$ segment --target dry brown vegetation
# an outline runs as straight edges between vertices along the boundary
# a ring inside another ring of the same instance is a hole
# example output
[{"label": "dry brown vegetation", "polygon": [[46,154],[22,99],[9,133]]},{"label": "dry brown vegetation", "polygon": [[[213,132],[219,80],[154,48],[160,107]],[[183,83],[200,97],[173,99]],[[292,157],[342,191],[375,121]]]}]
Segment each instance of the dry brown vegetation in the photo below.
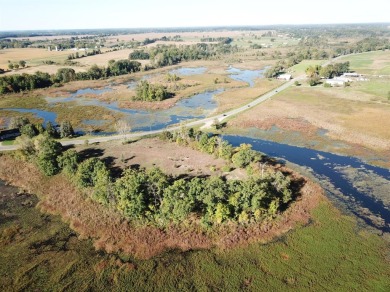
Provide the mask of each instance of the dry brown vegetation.
[{"label": "dry brown vegetation", "polygon": [[244,104],[248,103],[252,101],[256,98],[277,87],[281,85],[281,81],[277,80],[259,79],[255,82],[255,87],[250,87],[236,88],[226,91],[222,93],[217,96],[218,106],[218,114],[229,110],[234,109]]},{"label": "dry brown vegetation", "polygon": [[[310,217],[310,210],[324,198],[320,187],[288,169],[277,167],[284,172],[292,174],[296,195],[300,194],[298,200],[291,205],[288,210],[280,215],[274,220],[247,226],[227,225],[214,232],[207,234],[193,226],[170,226],[163,230],[152,226],[135,226],[128,222],[116,211],[100,205],[90,200],[63,175],[59,175],[49,178],[43,176],[32,164],[16,160],[9,156],[0,156],[0,178],[31,193],[37,194],[41,200],[39,206],[43,211],[53,214],[60,214],[65,221],[70,223],[71,228],[78,232],[81,238],[94,238],[94,246],[98,249],[102,249],[108,252],[123,252],[139,258],[149,258],[170,249],[179,249],[184,251],[191,249],[205,249],[216,247],[223,249],[255,242],[266,242],[290,230],[297,224],[304,224],[308,222]],[[162,156],[155,160],[149,154],[149,161],[161,163]],[[119,154],[121,150],[114,146],[110,154]],[[139,161],[143,160],[141,153],[134,151],[138,156]],[[165,163],[169,162],[172,166],[172,162],[167,156]],[[183,153],[179,152],[175,159],[180,158]],[[133,152],[131,147],[128,153]],[[143,146],[139,147],[141,151]]]},{"label": "dry brown vegetation", "polygon": [[298,131],[305,137],[309,138],[316,134],[319,129],[327,130],[326,136],[331,139],[345,142],[351,145],[353,149],[359,151],[359,145],[389,157],[386,153],[390,154],[390,122],[388,118],[390,111],[390,105],[367,101],[364,94],[354,90],[341,88],[311,88],[303,86],[290,88],[280,93],[272,99],[242,114],[237,118],[233,118],[229,123],[230,127],[247,129],[252,127],[267,130],[274,126],[287,131]]},{"label": "dry brown vegetation", "polygon": [[[18,48],[16,49],[12,49],[0,50],[0,68],[8,69],[8,60],[15,63],[23,60],[27,62],[27,66],[35,66],[41,64],[43,60],[64,61],[69,54],[69,51],[48,51],[47,49],[29,48]],[[25,72],[26,69],[21,69],[20,72]],[[38,69],[42,71],[42,69]]]}]

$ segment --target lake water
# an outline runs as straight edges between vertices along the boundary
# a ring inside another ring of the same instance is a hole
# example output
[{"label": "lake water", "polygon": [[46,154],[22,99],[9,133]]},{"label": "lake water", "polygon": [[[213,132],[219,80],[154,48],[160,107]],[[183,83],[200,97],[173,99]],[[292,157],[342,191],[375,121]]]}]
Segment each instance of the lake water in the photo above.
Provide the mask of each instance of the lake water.
[{"label": "lake water", "polygon": [[228,76],[231,78],[238,81],[242,81],[248,83],[249,87],[253,87],[255,83],[255,79],[263,77],[265,70],[266,69],[258,70],[250,70],[240,69],[230,66],[228,70],[225,70],[229,73],[232,73]]},{"label": "lake water", "polygon": [[[345,197],[344,206],[367,223],[373,226],[373,222],[358,211],[362,208],[366,208],[372,213],[384,220],[384,225],[379,227],[382,231],[390,232],[390,213],[389,206],[384,204],[381,200],[372,195],[373,189],[364,191],[355,186],[354,183],[346,174],[349,169],[364,175],[379,179],[390,185],[390,170],[370,165],[354,157],[343,156],[315,150],[299,147],[258,139],[248,137],[227,135],[222,137],[234,146],[238,146],[243,143],[247,143],[252,145],[254,150],[260,151],[268,156],[291,162],[310,170],[313,175],[318,178],[323,187],[332,194],[334,189],[339,190]],[[334,187],[329,189],[328,182]],[[337,197],[338,201],[343,198]]]}]

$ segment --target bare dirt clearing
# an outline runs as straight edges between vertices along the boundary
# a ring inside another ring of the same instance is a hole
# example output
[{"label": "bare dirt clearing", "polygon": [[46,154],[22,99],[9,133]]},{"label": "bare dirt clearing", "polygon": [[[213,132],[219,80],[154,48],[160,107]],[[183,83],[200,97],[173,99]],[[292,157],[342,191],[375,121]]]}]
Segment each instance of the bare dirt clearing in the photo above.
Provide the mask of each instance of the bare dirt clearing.
[{"label": "bare dirt clearing", "polygon": [[[182,175],[194,176],[199,175],[206,175],[219,176],[223,174],[221,168],[227,163],[222,159],[216,159],[211,156],[185,146],[180,146],[174,143],[162,141],[156,137],[151,139],[144,139],[131,143],[123,145],[121,141],[106,143],[94,146],[78,146],[76,150],[94,153],[105,153],[100,157],[111,162],[114,167],[126,168],[132,166],[138,166],[148,168],[156,166],[164,170],[164,172],[177,176]],[[240,178],[247,177],[245,171],[241,170],[237,170],[230,176]]]}]

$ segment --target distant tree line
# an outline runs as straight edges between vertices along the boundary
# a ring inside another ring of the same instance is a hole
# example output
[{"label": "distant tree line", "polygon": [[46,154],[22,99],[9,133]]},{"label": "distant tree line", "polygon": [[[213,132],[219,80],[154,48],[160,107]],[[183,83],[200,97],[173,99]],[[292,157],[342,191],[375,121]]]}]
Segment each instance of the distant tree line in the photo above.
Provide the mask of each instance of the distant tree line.
[{"label": "distant tree line", "polygon": [[113,76],[117,76],[140,71],[141,69],[141,64],[136,61],[132,61],[125,59],[116,61],[110,60],[107,67],[101,67],[94,65],[89,68],[87,72],[75,72],[75,70],[71,68],[62,68],[58,69],[57,73],[52,75],[38,71],[34,74],[16,74],[0,77],[0,94],[10,93],[49,87],[54,84],[65,83],[76,80],[95,80]]},{"label": "distant tree line", "polygon": [[80,56],[79,52],[73,53],[68,55],[67,59],[70,60],[81,58],[89,56],[97,55],[102,53],[100,49],[95,50],[94,48],[92,51],[85,51],[85,54],[81,55]]},{"label": "distant tree line", "polygon": [[201,42],[219,42],[223,44],[230,44],[233,40],[232,38],[228,37],[215,37],[217,38],[211,37],[203,37],[205,38],[201,38]]},{"label": "distant tree line", "polygon": [[130,59],[146,59],[146,57],[151,60],[152,64],[157,67],[161,67],[176,64],[184,61],[206,59],[216,58],[222,55],[238,51],[237,47],[220,43],[216,44],[209,44],[202,43],[198,44],[192,45],[187,46],[161,45],[151,48],[147,50],[138,50],[129,55]]},{"label": "distant tree line", "polygon": [[0,39],[0,49],[19,48],[26,48],[32,45],[32,42],[28,40],[24,40],[8,39]]}]

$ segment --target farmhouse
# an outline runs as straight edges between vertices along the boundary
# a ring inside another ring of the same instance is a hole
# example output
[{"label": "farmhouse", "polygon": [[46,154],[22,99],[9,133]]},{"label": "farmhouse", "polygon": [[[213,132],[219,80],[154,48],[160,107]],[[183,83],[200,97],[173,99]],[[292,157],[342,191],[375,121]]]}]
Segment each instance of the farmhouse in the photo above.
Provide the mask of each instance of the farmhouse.
[{"label": "farmhouse", "polygon": [[284,80],[289,80],[293,77],[292,76],[291,74],[282,74],[278,76],[277,79]]},{"label": "farmhouse", "polygon": [[19,130],[20,129],[12,129],[8,130],[1,130],[0,133],[0,141],[8,139],[11,139],[20,136],[21,134]]}]

